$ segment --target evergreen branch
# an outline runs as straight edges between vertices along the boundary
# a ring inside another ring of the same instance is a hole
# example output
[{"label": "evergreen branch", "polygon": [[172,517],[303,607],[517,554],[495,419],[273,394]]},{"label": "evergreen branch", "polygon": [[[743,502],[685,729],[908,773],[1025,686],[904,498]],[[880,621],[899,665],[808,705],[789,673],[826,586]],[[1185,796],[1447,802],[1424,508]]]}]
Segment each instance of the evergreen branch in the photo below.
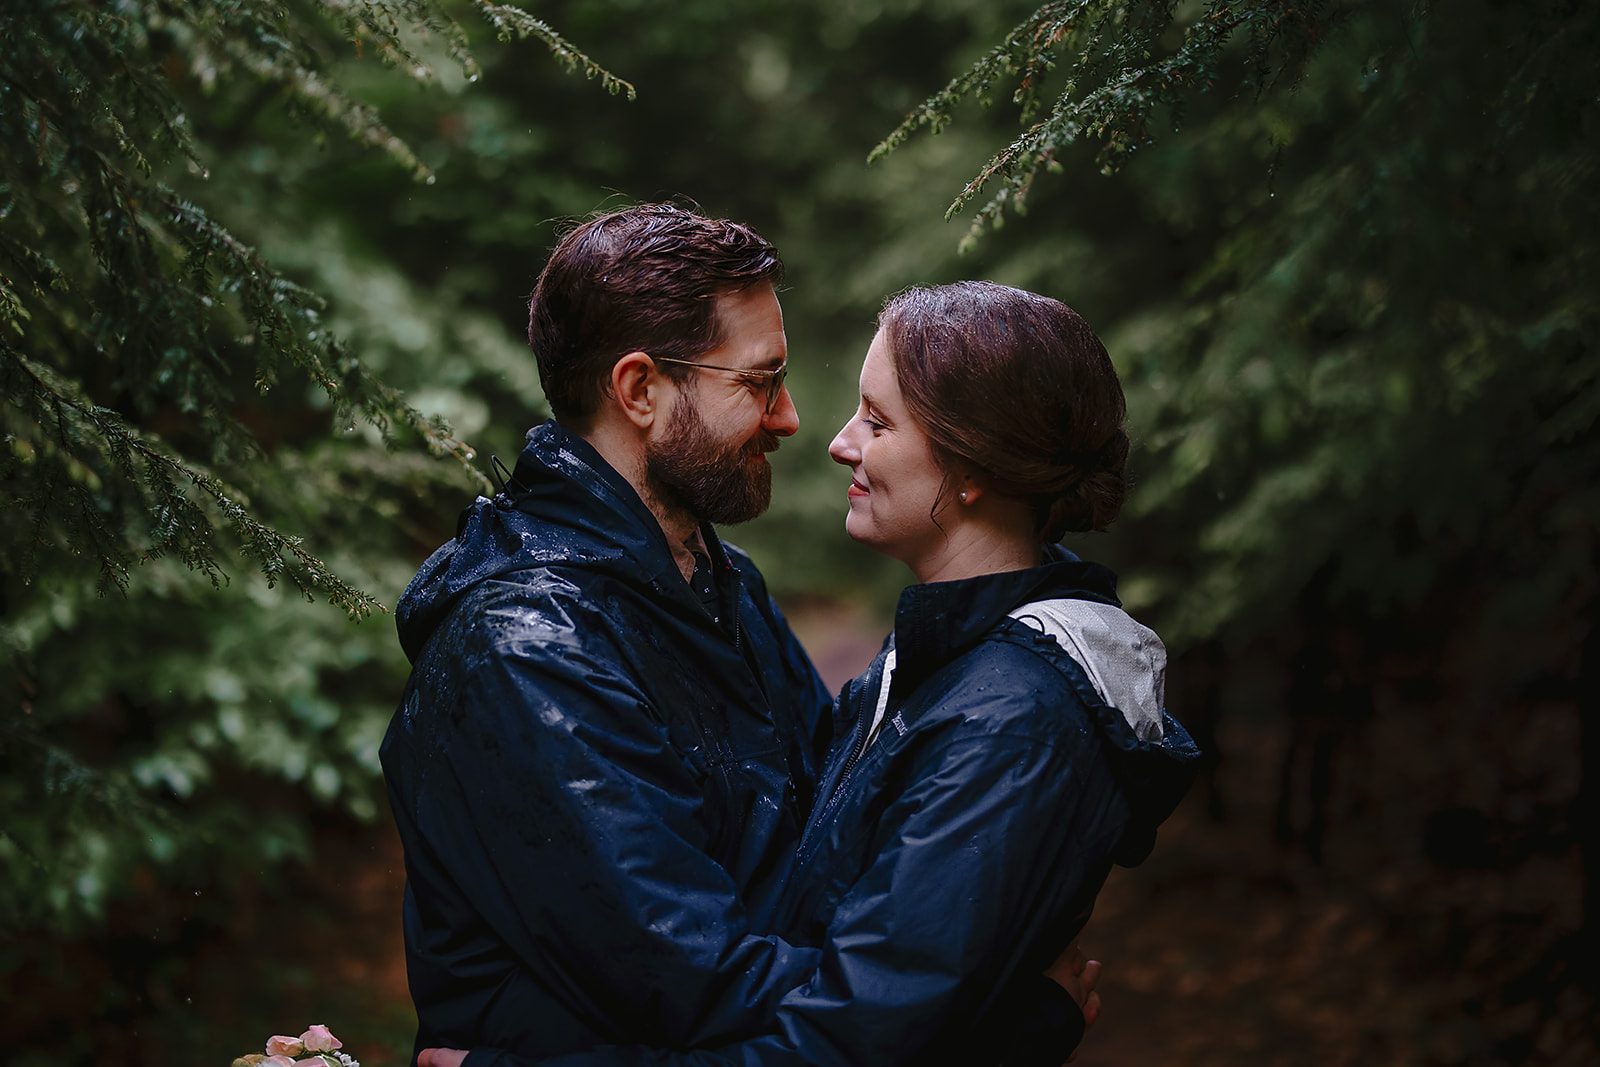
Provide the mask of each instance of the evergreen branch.
[{"label": "evergreen branch", "polygon": [[[1121,167],[1133,152],[1150,142],[1149,122],[1156,109],[1180,99],[1184,92],[1203,83],[1206,70],[1240,26],[1262,17],[1261,8],[1223,2],[1217,3],[1185,32],[1183,43],[1173,55],[1153,63],[1126,64],[1126,43],[1114,51],[1121,62],[1113,76],[1075,101],[1064,95],[1058,99],[1048,118],[1036,124],[989,160],[962,190],[946,211],[947,220],[959,213],[995,178],[1001,178],[1002,186],[979,211],[963,244],[968,247],[987,227],[1000,224],[1007,204],[1021,208],[1039,170],[1048,167],[1062,151],[1086,135],[1103,141],[1097,160],[1103,173],[1110,174]],[[1165,25],[1146,25],[1145,35],[1159,35]]]},{"label": "evergreen branch", "polygon": [[937,134],[951,121],[950,110],[969,96],[983,97],[998,78],[1017,72],[1019,63],[1029,63],[1028,57],[1040,55],[1060,41],[1083,12],[1105,0],[1055,0],[1044,5],[1010,31],[1004,40],[963,74],[958,76],[906,116],[902,123],[869,153],[868,165],[876,162],[900,146],[921,127],[928,126]]},{"label": "evergreen branch", "polygon": [[9,278],[0,274],[0,320],[19,334],[24,333],[23,322],[31,318],[31,314],[16,293]]},{"label": "evergreen branch", "polygon": [[[55,261],[35,249],[14,239],[4,231],[0,229],[0,253],[9,257],[14,266],[30,272],[30,281],[36,292],[41,292],[47,289],[70,295],[77,295],[70,280]],[[23,317],[30,317],[24,308]],[[0,211],[0,219],[7,213]],[[7,285],[13,284],[7,279]]]},{"label": "evergreen branch", "polygon": [[[311,324],[308,341],[324,339],[314,326],[315,314],[326,302],[311,290],[285,279],[260,256],[196,206],[157,182],[147,190],[162,214],[175,224],[197,271],[213,254],[224,260],[223,290],[240,293],[246,316],[259,333],[274,342],[262,347],[267,354],[284,356],[314,379],[338,408],[353,407],[389,441],[391,416],[420,435],[434,455],[453,455],[473,477],[481,490],[490,482],[470,464],[475,454],[440,422],[427,417],[404,402],[402,394],[378,380],[355,361],[342,355],[329,337],[326,348],[338,367],[329,366],[320,347],[304,343],[290,309]],[[100,163],[98,168],[120,209],[127,210],[134,197],[122,172],[98,149],[84,147]],[[104,240],[93,242],[108,274],[114,274]],[[268,365],[258,363],[257,380],[263,387],[273,379]],[[191,307],[189,315],[175,316],[176,321],[204,321],[207,315]],[[159,272],[139,270],[133,276],[159,278]]]},{"label": "evergreen branch", "polygon": [[[391,417],[420,435],[433,455],[452,455],[473,477],[481,490],[490,484],[471,464],[474,454],[470,446],[452,436],[447,426],[422,414],[404,401],[403,394],[382,382],[341,350],[335,341],[315,328],[315,314],[326,305],[319,295],[281,276],[251,248],[241,242],[198,207],[162,187],[163,204],[192,247],[205,254],[217,254],[226,261],[222,290],[240,294],[247,319],[271,343],[262,346],[266,354],[284,356],[316,382],[337,408],[342,420],[352,408],[390,440]],[[257,386],[266,389],[274,378],[270,365],[260,361],[257,368]],[[289,312],[292,308],[312,325],[305,341]]]},{"label": "evergreen branch", "polygon": [[117,828],[130,841],[146,841],[152,833],[171,835],[183,832],[178,811],[133,785],[121,767],[93,767],[64,746],[43,735],[35,716],[28,715],[26,703],[21,714],[0,714],[0,766],[4,766],[15,798],[24,789],[58,813],[54,826],[32,820],[9,820],[0,829],[0,855],[11,863],[0,867],[0,928],[11,934],[36,926],[42,912],[55,911],[58,917],[68,909],[64,897],[40,891],[48,885],[75,882],[74,862],[83,863],[82,835],[87,826]]},{"label": "evergreen branch", "polygon": [[[424,172],[412,151],[383,124],[376,111],[348,97],[324,74],[337,51],[338,25],[359,50],[365,42],[410,77],[430,74],[402,37],[404,26],[437,37],[470,78],[477,75],[462,27],[429,0],[316,0],[288,6],[249,0],[220,5],[128,0],[110,13],[89,0],[44,0],[36,8],[0,10],[0,32],[19,47],[0,57],[0,241],[0,334],[27,339],[0,349],[0,409],[24,416],[0,465],[22,491],[11,500],[34,513],[25,574],[54,537],[100,561],[102,591],[126,587],[132,559],[173,553],[220,584],[211,533],[226,527],[269,579],[322,590],[352,613],[369,612],[371,600],[337,579],[297,543],[249,517],[242,495],[138,427],[141,413],[160,412],[174,399],[190,430],[212,448],[212,467],[232,450],[256,451],[255,437],[237,416],[230,383],[236,356],[252,345],[256,387],[269,389],[283,360],[318,384],[341,424],[362,418],[392,447],[397,428],[416,433],[433,454],[453,454],[483,491],[490,482],[472,466],[473,452],[440,420],[427,418],[366,369],[319,321],[325,303],[316,293],[287,279],[198,205],[156,177],[170,144],[204,177],[176,90],[188,78],[206,93],[232,71],[280,91],[291,105]],[[477,3],[501,37],[537,36],[568,69],[581,69],[612,92],[635,93],[537,19],[510,5]],[[83,356],[93,363],[92,389],[125,397],[118,412],[96,405],[79,381]],[[123,517],[135,501],[149,520],[146,533],[132,536]],[[56,57],[42,68],[16,59],[28,53]]]},{"label": "evergreen branch", "polygon": [[466,31],[448,12],[434,10],[431,6],[410,2],[406,6],[418,8],[418,12],[414,17],[414,24],[424,31],[433,34],[443,41],[447,55],[456,63],[470,82],[476,82],[481,76],[481,69],[470,52]]},{"label": "evergreen branch", "polygon": [[[94,432],[104,443],[116,466],[126,475],[133,474],[135,458],[143,468],[143,489],[155,524],[146,558],[155,558],[175,548],[190,569],[200,569],[218,586],[227,578],[214,563],[213,522],[190,495],[178,487],[186,484],[219,511],[222,520],[240,542],[243,554],[257,562],[270,587],[285,579],[291,582],[309,599],[316,590],[353,616],[367,616],[373,609],[386,610],[376,599],[343,581],[322,561],[303,547],[302,539],[282,534],[254,518],[236,490],[202,467],[165,453],[158,439],[131,426],[116,412],[88,401],[78,388],[3,343],[0,351],[32,384],[31,405],[46,408],[55,416],[55,445],[69,451],[85,430]],[[118,540],[101,516],[98,503],[80,479],[69,488],[76,506],[69,532],[78,531],[81,544],[85,533],[101,563],[104,582],[125,590],[128,561],[118,547]],[[49,500],[40,500],[41,514]],[[42,529],[36,526],[36,537],[42,538]],[[286,567],[285,555],[295,564]]]},{"label": "evergreen branch", "polygon": [[420,80],[432,77],[431,67],[408,47],[401,38],[399,18],[403,13],[413,28],[421,29],[428,16],[426,5],[414,0],[324,0],[323,6],[341,26],[347,38],[356,45],[358,57],[362,55],[367,44],[371,43],[384,63]]},{"label": "evergreen branch", "polygon": [[589,79],[598,79],[604,89],[614,95],[622,91],[630,101],[636,99],[636,89],[632,84],[615,76],[568,42],[547,24],[518,7],[484,0],[474,0],[475,5],[483,16],[493,25],[501,41],[532,37],[543,42],[557,61],[569,72],[579,70]]},{"label": "evergreen branch", "polygon": [[[446,53],[460,68],[469,81],[477,81],[482,72],[470,52],[466,32],[451,15],[422,0],[363,0],[361,10],[363,25],[387,38],[383,47],[403,46],[398,37],[395,15],[403,13],[415,31],[437,37],[444,45]],[[379,11],[388,19],[388,27],[380,28]],[[415,60],[417,72],[430,69],[420,60]]]},{"label": "evergreen branch", "polygon": [[[47,97],[75,101],[100,97],[116,101],[128,118],[143,126],[139,119],[150,117],[150,132],[156,142],[169,144],[192,163],[199,164],[184,114],[164,78],[151,78],[130,63],[131,57],[144,55],[150,48],[147,26],[166,26],[174,21],[146,7],[123,17],[103,18],[94,5],[60,0],[50,6],[59,18],[27,17],[0,11],[0,36],[10,44],[4,55],[28,58],[28,65],[18,68],[0,58],[0,83],[42,107]],[[119,149],[149,174],[149,163],[112,107],[83,110],[74,104],[74,117],[85,121],[72,125],[108,134]],[[65,52],[72,60],[41,67],[31,57]]]},{"label": "evergreen branch", "polygon": [[[1176,0],[1053,0],[1036,9],[972,67],[927,99],[869,153],[869,164],[885,157],[924,125],[939,133],[951,120],[954,107],[971,96],[987,106],[993,86],[1002,78],[1016,78],[1013,97],[1027,129],[986,162],[950,203],[945,219],[958,215],[997,181],[999,185],[976,215],[962,247],[968,247],[987,227],[999,227],[1008,208],[1022,212],[1040,170],[1058,169],[1061,152],[1087,137],[1101,142],[1096,161],[1103,173],[1114,173],[1137,150],[1153,141],[1150,125],[1158,109],[1169,108],[1175,125],[1190,94],[1213,86],[1216,67],[1234,35],[1248,28],[1247,63],[1256,73],[1243,79],[1259,93],[1297,82],[1334,27],[1365,0],[1213,0],[1184,31],[1180,45],[1164,56],[1161,42],[1177,16]],[[1073,54],[1071,69],[1046,118],[1033,121],[1042,104],[1041,87],[1063,49]]]},{"label": "evergreen branch", "polygon": [[[107,813],[125,817],[130,812],[136,812],[161,825],[171,827],[177,825],[173,813],[150,799],[146,794],[83,762],[67,749],[41,737],[28,720],[5,716],[0,718],[0,740],[31,748],[39,755],[38,778],[47,791],[57,794],[69,793],[93,802]],[[20,847],[38,864],[39,859],[5,828],[0,827],[0,834]]]},{"label": "evergreen branch", "polygon": [[390,131],[373,108],[357,101],[324,81],[315,71],[295,63],[281,63],[231,37],[224,37],[218,42],[224,52],[261,80],[281,86],[297,104],[344,128],[352,140],[385,153],[420,179],[431,179],[431,171],[402,139]]}]

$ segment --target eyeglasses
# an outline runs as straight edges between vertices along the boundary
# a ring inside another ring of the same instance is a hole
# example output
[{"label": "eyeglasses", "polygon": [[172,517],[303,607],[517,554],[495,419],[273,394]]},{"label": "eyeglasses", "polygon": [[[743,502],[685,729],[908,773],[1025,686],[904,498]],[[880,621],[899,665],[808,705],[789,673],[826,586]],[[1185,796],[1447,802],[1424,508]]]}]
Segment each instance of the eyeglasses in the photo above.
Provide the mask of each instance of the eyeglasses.
[{"label": "eyeglasses", "polygon": [[762,382],[766,391],[765,413],[771,415],[783,388],[787,371],[786,362],[775,369],[755,369],[733,368],[706,364],[685,360],[652,356],[655,362],[683,365],[702,370],[711,370],[732,373]]}]

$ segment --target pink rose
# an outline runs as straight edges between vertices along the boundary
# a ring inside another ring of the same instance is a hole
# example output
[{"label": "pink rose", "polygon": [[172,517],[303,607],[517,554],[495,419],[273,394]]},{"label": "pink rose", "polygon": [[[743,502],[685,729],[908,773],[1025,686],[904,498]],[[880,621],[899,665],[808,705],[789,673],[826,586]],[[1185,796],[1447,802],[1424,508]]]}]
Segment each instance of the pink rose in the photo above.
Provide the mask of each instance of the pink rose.
[{"label": "pink rose", "polygon": [[281,1035],[276,1035],[268,1039],[266,1046],[267,1055],[293,1058],[302,1054],[305,1050],[303,1039]]},{"label": "pink rose", "polygon": [[333,1067],[329,1060],[323,1056],[319,1055],[295,1061],[292,1067]]},{"label": "pink rose", "polygon": [[342,1048],[342,1044],[330,1031],[325,1025],[316,1024],[309,1027],[307,1031],[300,1036],[305,1051],[312,1052],[326,1052]]},{"label": "pink rose", "polygon": [[273,1055],[261,1061],[258,1067],[294,1067],[294,1061],[287,1056],[281,1055]]}]

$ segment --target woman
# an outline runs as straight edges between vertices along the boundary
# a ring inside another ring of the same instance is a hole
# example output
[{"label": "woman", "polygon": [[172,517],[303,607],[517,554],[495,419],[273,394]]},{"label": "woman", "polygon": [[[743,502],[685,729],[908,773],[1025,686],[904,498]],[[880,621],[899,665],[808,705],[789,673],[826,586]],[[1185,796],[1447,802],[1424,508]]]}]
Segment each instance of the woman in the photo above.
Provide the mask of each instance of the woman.
[{"label": "woman", "polygon": [[1048,1062],[1054,1051],[1029,1044],[1011,980],[1038,974],[1081,929],[1112,863],[1137,864],[1189,783],[1197,749],[1161,706],[1165,652],[1158,638],[1119,610],[1111,573],[1055,546],[1064,533],[1104,529],[1116,516],[1126,495],[1124,399],[1106,350],[1081,317],[1059,301],[990,283],[966,282],[903,293],[887,302],[861,372],[859,410],[829,447],[832,458],[850,468],[848,531],[853,538],[907,564],[918,581],[901,595],[893,632],[872,667],[844,689],[835,708],[835,744],[774,933],[824,950],[818,972],[783,1000],[776,1019],[752,1021],[759,1035],[714,1049],[676,1051],[610,1047],[546,1062],[561,1063],[753,1063]]}]

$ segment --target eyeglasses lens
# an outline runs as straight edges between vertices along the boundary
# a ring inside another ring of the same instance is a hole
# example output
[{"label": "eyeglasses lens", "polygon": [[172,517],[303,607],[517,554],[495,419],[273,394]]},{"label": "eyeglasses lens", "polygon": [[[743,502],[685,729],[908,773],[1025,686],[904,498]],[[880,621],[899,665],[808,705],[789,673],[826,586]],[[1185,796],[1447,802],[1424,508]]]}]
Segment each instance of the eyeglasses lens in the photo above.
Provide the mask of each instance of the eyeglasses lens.
[{"label": "eyeglasses lens", "polygon": [[787,372],[787,367],[781,367],[769,378],[766,411],[770,415],[777,402],[783,388]]}]

